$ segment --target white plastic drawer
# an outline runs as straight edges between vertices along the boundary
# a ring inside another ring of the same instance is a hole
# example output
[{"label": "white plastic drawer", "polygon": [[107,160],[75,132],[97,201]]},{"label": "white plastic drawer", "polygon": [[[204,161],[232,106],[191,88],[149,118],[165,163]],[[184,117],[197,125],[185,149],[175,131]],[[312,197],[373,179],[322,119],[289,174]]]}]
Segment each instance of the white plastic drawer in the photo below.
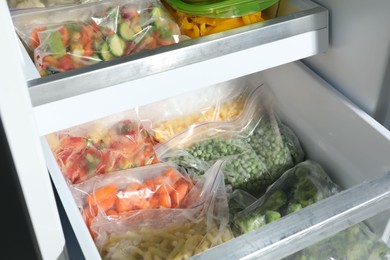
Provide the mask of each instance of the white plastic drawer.
[{"label": "white plastic drawer", "polygon": [[[279,225],[274,225],[270,227],[275,233],[271,242],[257,239],[255,244],[245,245],[246,239],[253,239],[254,234],[249,234],[236,238],[238,243],[243,243],[242,251],[237,254],[244,254],[252,251],[265,252],[273,245],[277,252],[277,247],[284,244],[289,234],[294,237],[294,232],[303,231],[317,239],[326,234],[340,230],[360,221],[365,220],[376,233],[387,240],[388,236],[386,229],[389,217],[387,210],[390,206],[390,174],[384,174],[390,170],[390,133],[382,126],[342,96],[300,62],[294,62],[271,69],[246,76],[248,80],[256,82],[266,82],[274,91],[276,99],[275,105],[277,113],[284,122],[291,127],[300,139],[307,157],[320,163],[333,180],[344,188],[354,188],[339,197],[330,197],[331,201],[313,208],[314,211],[304,210],[292,221],[288,218],[280,220]],[[82,251],[87,259],[94,259],[99,258],[99,254],[78,210],[70,192],[46,141],[43,137],[42,142],[50,174]],[[229,251],[228,247],[221,246],[204,253],[209,257],[216,257]],[[281,228],[292,223],[296,226],[293,233],[284,232]],[[330,226],[323,225],[322,228],[312,228],[317,220],[319,225],[330,222]],[[296,218],[307,219],[301,224],[296,222]],[[365,182],[382,176],[382,178],[371,183]],[[283,234],[287,237],[275,238],[276,234]],[[306,244],[295,244],[297,250]],[[327,210],[326,215],[322,214],[324,206]],[[322,219],[314,218],[321,213]],[[328,215],[329,219],[323,217]],[[259,232],[263,236],[264,232]],[[364,185],[359,187],[355,185]]]}]

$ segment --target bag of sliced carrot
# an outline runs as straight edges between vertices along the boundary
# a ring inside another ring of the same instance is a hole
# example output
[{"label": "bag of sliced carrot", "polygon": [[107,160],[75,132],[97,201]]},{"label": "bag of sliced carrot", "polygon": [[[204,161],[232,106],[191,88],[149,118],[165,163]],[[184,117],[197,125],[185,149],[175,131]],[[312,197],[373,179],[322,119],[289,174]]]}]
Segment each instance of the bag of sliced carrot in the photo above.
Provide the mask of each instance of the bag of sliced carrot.
[{"label": "bag of sliced carrot", "polygon": [[82,211],[103,259],[115,259],[125,257],[133,257],[137,254],[167,259],[179,256],[186,258],[233,238],[232,234],[228,226],[228,212],[227,195],[221,171],[222,161],[218,161],[204,176],[192,178],[173,163],[164,163],[128,170],[124,173],[96,177],[75,188],[80,194],[78,203],[83,206]]}]

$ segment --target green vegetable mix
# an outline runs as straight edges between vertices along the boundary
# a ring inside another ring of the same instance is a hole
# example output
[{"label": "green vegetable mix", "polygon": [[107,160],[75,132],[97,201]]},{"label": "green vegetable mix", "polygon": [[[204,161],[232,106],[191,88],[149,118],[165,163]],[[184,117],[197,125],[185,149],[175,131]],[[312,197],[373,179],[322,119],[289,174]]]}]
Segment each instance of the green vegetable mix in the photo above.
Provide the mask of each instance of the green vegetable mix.
[{"label": "green vegetable mix", "polygon": [[368,229],[368,228],[364,223],[360,223],[336,234],[302,250],[286,258],[285,260],[307,260],[330,259],[355,259],[376,260],[387,259],[390,255],[390,250],[383,241]]},{"label": "green vegetable mix", "polygon": [[[206,163],[210,166],[218,159],[224,159],[225,163],[223,169],[226,184],[231,184],[234,189],[241,189],[250,193],[255,196],[259,196],[263,194],[267,187],[277,180],[283,172],[289,168],[293,167],[295,163],[303,160],[303,152],[299,142],[293,132],[283,125],[284,130],[279,132],[279,124],[273,116],[267,115],[261,118],[248,134],[226,138],[226,137],[211,138],[194,144],[186,150],[186,154],[172,158],[173,161],[185,167],[193,168],[194,164],[188,162],[194,162],[194,158]],[[290,150],[293,151],[294,155],[290,155]],[[197,174],[202,174],[201,169]]]},{"label": "green vegetable mix", "polygon": [[271,186],[267,189],[266,193],[255,202],[243,210],[237,213],[233,218],[232,223],[236,233],[241,234],[249,232],[278,219],[288,214],[295,212],[335,193],[338,191],[338,187],[331,181],[322,168],[322,167],[313,161],[304,161],[287,171]]}]

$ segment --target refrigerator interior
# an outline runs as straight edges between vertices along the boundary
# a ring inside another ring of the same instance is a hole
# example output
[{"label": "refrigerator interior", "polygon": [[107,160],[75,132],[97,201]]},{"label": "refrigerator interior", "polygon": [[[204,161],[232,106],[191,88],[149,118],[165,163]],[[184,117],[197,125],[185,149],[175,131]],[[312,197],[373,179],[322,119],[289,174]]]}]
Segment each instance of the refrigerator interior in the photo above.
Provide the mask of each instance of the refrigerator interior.
[{"label": "refrigerator interior", "polygon": [[[267,83],[275,93],[275,109],[280,117],[299,137],[307,157],[320,163],[335,182],[346,189],[383,175],[390,169],[390,163],[387,159],[390,151],[390,134],[384,127],[374,120],[344,97],[300,62],[294,62],[264,71],[245,76],[244,80],[256,84]],[[45,138],[41,138],[49,170],[58,194],[83,253],[87,259],[98,258],[99,254],[79,212]],[[374,210],[366,210],[364,205],[353,205],[359,201],[349,197],[344,203],[349,203],[355,207],[359,208],[360,212],[345,216],[340,219],[348,220],[341,229],[346,228],[354,223],[365,220],[370,227],[387,242],[389,236],[384,232],[388,224],[389,212],[381,212],[388,208],[380,203],[380,199],[372,199],[382,205]],[[227,84],[242,84],[243,78],[239,78],[219,84]],[[332,216],[337,213],[330,208],[326,215]],[[226,247],[224,251],[217,251],[214,256],[218,256],[218,253],[231,252]],[[209,86],[201,90],[207,93],[214,86]],[[366,203],[369,198],[361,198]],[[306,213],[307,218],[314,213]],[[304,230],[310,228],[299,226]],[[384,189],[387,194],[388,187]],[[373,159],[372,154],[377,154]]]},{"label": "refrigerator interior", "polygon": [[[39,136],[41,136],[44,153],[53,183],[70,257],[79,259],[83,253],[86,259],[100,258],[98,253],[44,138],[45,134],[119,112],[137,106],[141,106],[170,97],[213,86],[227,80],[233,82],[241,77],[254,82],[266,82],[275,92],[277,113],[299,136],[308,157],[321,163],[334,181],[346,188],[350,188],[388,172],[390,168],[388,157],[390,150],[390,134],[382,125],[370,117],[372,111],[365,112],[329,85],[334,74],[318,73],[322,76],[326,76],[327,81],[323,80],[314,73],[320,70],[316,65],[316,59],[323,57],[328,49],[328,11],[310,1],[281,0],[280,17],[251,27],[247,34],[243,28],[194,41],[190,44],[180,44],[156,51],[151,55],[141,55],[119,61],[113,61],[46,79],[40,78],[25,50],[21,48],[23,56],[20,60],[28,87]],[[388,223],[390,212],[382,212],[387,207],[377,208],[382,202],[375,200],[377,212],[361,211],[363,215],[349,223],[344,223],[339,228],[345,228],[353,222],[366,219],[371,229],[386,241],[390,238]],[[315,55],[319,55],[304,61],[316,68],[314,72],[300,62],[292,62]],[[129,73],[118,73],[116,78],[108,76],[119,69]],[[84,113],[79,113],[80,104],[90,104],[84,107]],[[225,44],[226,48],[219,48],[217,52],[213,51],[221,44]],[[223,70],[215,70],[221,64],[226,65]],[[167,66],[150,66],[161,63]],[[101,104],[112,104],[102,107]]]}]

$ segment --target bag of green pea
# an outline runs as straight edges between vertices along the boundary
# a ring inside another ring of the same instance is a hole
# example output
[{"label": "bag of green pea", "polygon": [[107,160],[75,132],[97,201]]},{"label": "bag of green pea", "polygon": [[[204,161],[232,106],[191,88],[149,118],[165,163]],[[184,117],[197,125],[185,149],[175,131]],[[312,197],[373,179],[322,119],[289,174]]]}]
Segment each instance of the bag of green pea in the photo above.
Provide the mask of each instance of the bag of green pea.
[{"label": "bag of green pea", "polygon": [[283,172],[303,160],[304,154],[298,139],[292,131],[278,119],[272,108],[272,91],[265,85],[261,85],[253,90],[247,98],[243,111],[236,119],[226,122],[209,122],[194,126],[176,135],[167,141],[158,145],[155,149],[156,154],[160,161],[171,160],[197,174],[203,174],[216,160],[221,159],[226,160],[223,169],[226,184],[231,185],[233,189],[241,189],[250,193],[255,196],[263,194],[267,187],[277,180]]}]

